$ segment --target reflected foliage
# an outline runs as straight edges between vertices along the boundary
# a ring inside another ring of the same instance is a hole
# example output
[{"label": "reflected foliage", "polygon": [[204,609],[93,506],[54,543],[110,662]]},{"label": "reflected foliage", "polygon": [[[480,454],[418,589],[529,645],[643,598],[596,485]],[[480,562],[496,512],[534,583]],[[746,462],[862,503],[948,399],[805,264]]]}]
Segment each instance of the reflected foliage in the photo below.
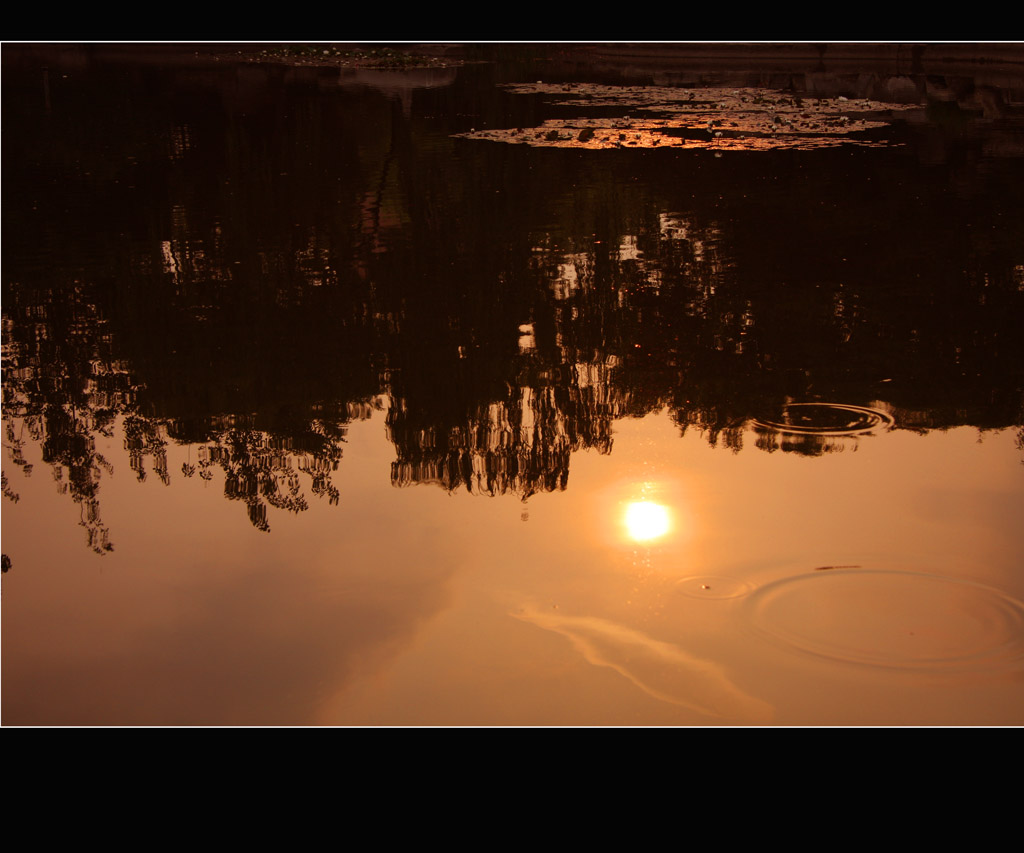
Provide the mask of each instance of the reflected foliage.
[{"label": "reflected foliage", "polygon": [[[493,66],[465,65],[443,78],[333,76],[322,69],[91,64],[67,76],[5,50],[4,111],[11,131],[5,141],[3,327],[5,450],[4,496],[18,501],[13,469],[32,474],[24,447],[36,443],[59,488],[80,506],[89,546],[99,554],[113,547],[100,515],[101,480],[113,472],[100,447],[121,439],[135,479],[173,481],[169,449],[187,445],[181,479],[223,483],[225,498],[242,503],[253,526],[269,531],[274,511],[303,512],[312,497],[335,505],[347,425],[379,413],[396,453],[390,476],[396,487],[428,482],[450,491],[521,496],[567,488],[573,452],[611,453],[615,420],[667,409],[682,433],[696,429],[714,446],[817,455],[857,445],[858,437],[775,430],[768,415],[791,403],[823,401],[884,410],[898,429],[1023,428],[1024,215],[1016,195],[1024,159],[991,157],[988,138],[936,123],[890,127],[900,148],[780,151],[717,158],[705,151],[537,149],[458,138],[477,127],[512,128],[562,121],[578,106],[495,86]],[[1019,91],[1002,91],[992,132],[1009,134]]]},{"label": "reflected foliage", "polygon": [[[225,498],[245,502],[250,522],[258,529],[269,532],[268,507],[297,513],[309,508],[304,491],[304,482],[313,495],[334,505],[338,503],[340,493],[331,479],[341,460],[347,420],[328,420],[318,418],[289,430],[285,428],[269,431],[245,425],[233,418],[210,426],[207,436],[199,443],[187,441],[196,452],[196,461],[183,463],[182,472],[185,478],[198,477],[209,482],[213,477],[212,468],[219,468],[223,475]],[[181,436],[185,433],[181,424],[173,424],[169,434]]]}]

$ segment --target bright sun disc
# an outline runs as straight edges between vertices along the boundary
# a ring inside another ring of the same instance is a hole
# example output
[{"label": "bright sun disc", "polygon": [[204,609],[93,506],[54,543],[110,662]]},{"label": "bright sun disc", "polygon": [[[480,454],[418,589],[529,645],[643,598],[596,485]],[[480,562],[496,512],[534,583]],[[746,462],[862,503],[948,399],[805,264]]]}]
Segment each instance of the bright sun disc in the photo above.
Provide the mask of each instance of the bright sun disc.
[{"label": "bright sun disc", "polygon": [[625,523],[630,537],[639,541],[644,541],[656,538],[665,534],[670,529],[670,517],[667,507],[662,505],[648,502],[635,502],[628,505],[625,516]]}]

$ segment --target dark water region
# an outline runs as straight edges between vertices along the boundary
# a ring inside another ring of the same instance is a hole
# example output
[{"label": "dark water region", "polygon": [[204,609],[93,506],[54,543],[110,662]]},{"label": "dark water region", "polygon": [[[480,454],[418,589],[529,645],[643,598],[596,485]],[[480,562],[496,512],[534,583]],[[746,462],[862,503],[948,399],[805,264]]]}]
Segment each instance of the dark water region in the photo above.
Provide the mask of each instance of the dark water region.
[{"label": "dark water region", "polygon": [[[1019,723],[1024,715],[1021,505],[1024,452],[1024,64],[930,68],[926,51],[902,68],[852,59],[728,64],[585,65],[557,52],[463,49],[457,64],[415,68],[300,66],[286,56],[190,55],[6,45],[3,52],[4,723]],[[651,112],[649,103],[561,103],[552,89],[591,99],[599,87],[692,90],[705,112]],[[731,494],[701,533],[682,534],[678,506],[699,503],[688,475]],[[628,551],[601,538],[629,501],[669,507],[677,519],[627,521]],[[901,637],[865,637],[859,600],[901,602],[880,629]],[[908,602],[930,602],[932,645],[905,639]],[[573,145],[520,145],[501,134],[570,126]],[[826,705],[817,688],[827,682],[834,695],[871,694],[859,711]],[[87,587],[109,584],[103,630]],[[616,127],[608,145],[591,151],[586,128]],[[491,650],[490,667],[458,657],[467,643]],[[792,126],[813,105],[832,128]],[[816,531],[811,519],[837,496],[842,503]],[[735,609],[711,616],[690,610],[710,600]],[[928,672],[919,693],[907,687],[906,670]],[[615,581],[578,575],[584,560]],[[789,134],[786,148],[746,144]],[[929,519],[911,531],[893,513]],[[762,495],[748,517],[740,493]],[[756,683],[767,661],[775,687]],[[959,705],[965,678],[978,690]]]}]

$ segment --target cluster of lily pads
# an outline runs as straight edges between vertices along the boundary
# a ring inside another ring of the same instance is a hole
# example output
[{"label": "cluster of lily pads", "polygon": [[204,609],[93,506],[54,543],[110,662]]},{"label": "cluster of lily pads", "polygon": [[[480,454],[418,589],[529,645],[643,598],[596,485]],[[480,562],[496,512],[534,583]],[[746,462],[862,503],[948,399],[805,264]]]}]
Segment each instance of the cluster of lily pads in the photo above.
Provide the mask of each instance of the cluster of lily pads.
[{"label": "cluster of lily pads", "polygon": [[505,87],[518,94],[538,94],[551,96],[555,105],[601,109],[618,108],[625,114],[618,117],[584,117],[547,120],[540,127],[476,130],[459,136],[535,146],[598,149],[621,148],[712,148],[718,150],[759,150],[804,149],[845,145],[879,146],[887,143],[853,137],[857,134],[889,125],[894,112],[916,107],[861,99],[811,97],[757,88],[715,88],[693,89],[647,86],[609,86],[590,84],[516,84]]}]

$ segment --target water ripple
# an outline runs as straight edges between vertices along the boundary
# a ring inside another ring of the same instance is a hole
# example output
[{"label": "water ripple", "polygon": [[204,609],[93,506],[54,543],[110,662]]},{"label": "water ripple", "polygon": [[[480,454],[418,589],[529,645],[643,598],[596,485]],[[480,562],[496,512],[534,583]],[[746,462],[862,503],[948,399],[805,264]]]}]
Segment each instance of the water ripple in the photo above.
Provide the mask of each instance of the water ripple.
[{"label": "water ripple", "polygon": [[739,598],[755,590],[754,584],[725,576],[713,576],[708,575],[684,578],[678,582],[678,591],[685,596],[701,599],[722,599]]},{"label": "water ripple", "polygon": [[751,625],[761,636],[776,644],[810,654],[854,664],[946,674],[1021,671],[1024,666],[1024,604],[997,589],[971,582],[932,574],[907,571],[839,569],[790,577],[761,587],[746,602]]},{"label": "water ripple", "polygon": [[751,422],[755,429],[767,430],[792,435],[849,436],[890,429],[895,424],[892,416],[880,409],[837,403],[808,402],[804,403],[791,403],[783,405],[777,419],[755,418]]}]

